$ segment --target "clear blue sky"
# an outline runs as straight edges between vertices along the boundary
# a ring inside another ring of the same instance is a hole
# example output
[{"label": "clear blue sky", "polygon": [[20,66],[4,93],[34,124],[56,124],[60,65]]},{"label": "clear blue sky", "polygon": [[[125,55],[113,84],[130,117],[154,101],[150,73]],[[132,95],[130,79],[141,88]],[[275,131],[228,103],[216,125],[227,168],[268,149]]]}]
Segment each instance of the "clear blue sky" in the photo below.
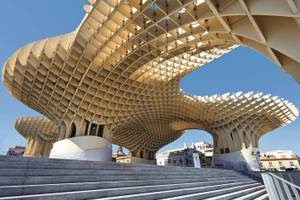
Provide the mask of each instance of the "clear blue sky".
[{"label": "clear blue sky", "polygon": [[[258,91],[280,96],[292,102],[299,108],[300,102],[300,85],[295,82],[289,75],[285,74],[275,65],[267,59],[250,49],[241,47],[188,75],[181,82],[181,87],[187,92],[194,95],[205,95],[220,94],[228,92],[246,91]],[[19,48],[35,40],[66,33],[72,31],[77,27],[84,15],[82,7],[87,0],[1,0],[0,3],[1,10],[0,15],[0,66],[14,52]],[[15,119],[24,116],[39,116],[40,114],[32,110],[16,100],[7,93],[2,84],[0,84],[0,104],[1,108],[0,117],[0,152],[6,151],[8,147],[25,144],[25,140],[14,130],[13,125]],[[279,149],[290,149],[300,155],[300,121],[298,118],[296,121],[285,127],[273,131],[263,136],[260,142],[260,149],[263,151]],[[204,140],[211,141],[211,137],[206,133],[202,131],[188,131],[180,138],[162,149],[181,147],[185,141],[189,146],[193,141],[200,141]]]}]

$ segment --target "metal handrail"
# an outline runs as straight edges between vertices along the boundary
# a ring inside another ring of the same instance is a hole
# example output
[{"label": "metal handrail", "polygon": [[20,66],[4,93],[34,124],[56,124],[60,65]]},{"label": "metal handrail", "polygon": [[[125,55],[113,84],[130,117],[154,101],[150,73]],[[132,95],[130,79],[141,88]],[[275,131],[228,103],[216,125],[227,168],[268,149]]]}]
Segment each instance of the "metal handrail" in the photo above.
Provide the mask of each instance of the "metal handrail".
[{"label": "metal handrail", "polygon": [[300,187],[289,181],[274,174],[269,172],[266,172],[261,174],[270,200],[287,200],[285,199],[294,200],[300,200]]},{"label": "metal handrail", "polygon": [[285,180],[285,179],[278,176],[272,173],[268,172],[266,173],[274,177],[275,178],[279,179],[280,181],[284,182],[289,185],[296,188],[296,189],[300,190],[300,187],[296,185],[289,181]]}]

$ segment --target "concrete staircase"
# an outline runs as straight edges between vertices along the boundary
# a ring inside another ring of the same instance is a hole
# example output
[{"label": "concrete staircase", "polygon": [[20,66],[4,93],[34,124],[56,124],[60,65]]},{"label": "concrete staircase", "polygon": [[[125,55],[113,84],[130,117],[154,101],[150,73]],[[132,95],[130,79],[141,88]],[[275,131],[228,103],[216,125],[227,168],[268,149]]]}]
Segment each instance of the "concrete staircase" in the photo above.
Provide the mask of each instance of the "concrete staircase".
[{"label": "concrete staircase", "polygon": [[222,200],[231,199],[248,200],[252,199],[261,200],[268,199],[264,185],[263,184],[248,177],[231,170],[226,170],[210,168],[199,169],[175,167],[165,167],[150,165],[134,164],[136,165],[83,161],[16,157],[0,157],[0,200],[5,199],[28,199],[32,200],[39,199],[45,200],[52,199],[58,200],[63,199],[68,199],[72,200],[81,199],[124,199],[143,200],[170,199],[174,200],[181,199],[187,200],[194,199],[199,199]]}]

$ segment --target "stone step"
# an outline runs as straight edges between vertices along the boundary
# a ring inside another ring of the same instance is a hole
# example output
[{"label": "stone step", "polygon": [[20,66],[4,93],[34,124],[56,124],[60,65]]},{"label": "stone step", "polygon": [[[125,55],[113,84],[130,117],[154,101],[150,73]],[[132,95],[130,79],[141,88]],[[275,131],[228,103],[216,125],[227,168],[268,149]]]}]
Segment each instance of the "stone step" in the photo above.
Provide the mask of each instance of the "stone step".
[{"label": "stone step", "polygon": [[[40,159],[26,158],[20,159],[19,160],[11,161],[12,160],[6,161],[0,161],[0,169],[20,169],[24,168],[29,169],[29,168],[36,169],[42,168],[43,169],[51,168],[62,169],[89,169],[123,169],[138,170],[151,169],[160,170],[177,171],[192,172],[196,172],[200,170],[193,168],[188,168],[169,166],[158,166],[154,165],[136,164],[130,164],[108,163],[85,161],[87,162],[80,161],[68,160],[52,159],[48,159],[52,161],[50,163],[48,160]],[[212,172],[216,172],[220,171],[219,169],[209,168],[201,168],[202,171]],[[232,170],[224,170],[224,172],[232,172]]]},{"label": "stone step", "polygon": [[267,193],[259,197],[255,198],[255,200],[269,200],[268,194]]},{"label": "stone step", "polygon": [[91,182],[69,183],[52,184],[32,185],[27,185],[5,186],[0,186],[0,197],[15,196],[28,195],[49,193],[66,192],[70,191],[91,190],[112,188],[125,187],[141,186],[162,185],[172,185],[178,188],[181,184],[185,184],[185,186],[193,187],[225,183],[230,183],[250,180],[248,179],[229,179],[231,180],[225,179],[221,180],[217,178],[213,180],[193,179],[186,179],[164,180],[158,180],[136,181],[122,181],[100,182]]},{"label": "stone step", "polygon": [[[227,196],[238,191],[240,196],[244,195],[243,194],[259,190],[262,186],[260,183],[252,183],[254,184],[249,184],[236,186],[225,188],[220,189],[216,190],[212,190],[203,192],[195,193],[168,198],[164,198],[163,200],[197,200],[202,199],[209,200],[216,199],[214,198],[225,200]],[[225,195],[225,199],[224,197]]]},{"label": "stone step", "polygon": [[[111,175],[103,176],[105,175],[93,176],[78,176],[80,175],[74,176],[5,176],[0,178],[0,186],[11,185],[22,185],[45,184],[64,183],[81,182],[104,181],[110,181],[139,180],[165,180],[182,179],[183,177],[186,179],[201,179],[206,180],[204,179],[219,178],[214,175],[210,174],[203,176],[198,176],[190,175],[182,176],[181,174],[168,176],[168,174],[156,175],[148,175],[147,173],[143,173],[145,174],[126,176],[128,175]],[[224,179],[240,178],[235,176],[221,176],[220,179]],[[242,176],[239,177],[242,178]]]},{"label": "stone step", "polygon": [[[0,156],[0,199],[59,199],[91,199],[95,198],[114,199],[133,199],[135,200],[171,198],[186,199],[195,199],[214,198],[223,199],[244,198],[242,200],[251,199],[265,195],[265,189],[262,184],[252,179],[232,170],[226,170],[215,168],[204,168],[200,169],[190,168],[136,164],[105,163],[101,162],[55,159],[8,157]],[[245,194],[246,190],[252,193]]]},{"label": "stone step", "polygon": [[[262,190],[266,187],[262,186],[264,185],[257,185],[259,186],[248,188],[246,189],[233,192],[227,194],[219,195],[218,196],[206,199],[207,200],[225,200],[240,199],[240,200],[244,199],[248,199],[252,200],[255,198],[259,197],[259,196],[264,194],[265,193],[265,189],[263,192]],[[244,196],[248,196],[248,198],[246,197]],[[261,190],[262,192],[261,194]]]},{"label": "stone step", "polygon": [[[181,169],[184,167],[172,168],[173,167],[167,168],[168,167],[162,168],[157,168],[153,167],[149,168],[141,166],[132,166],[132,167],[127,165],[115,166],[110,166],[109,164],[105,165],[97,165],[69,164],[58,164],[50,163],[52,164],[38,163],[32,163],[22,164],[15,162],[17,163],[12,163],[8,165],[0,162],[0,170],[10,169],[13,170],[22,170],[35,169],[33,170],[40,169],[55,169],[68,170],[72,169],[85,170],[121,170],[142,171],[147,170],[151,171],[155,170],[156,171],[162,171],[175,172],[186,173],[184,172],[193,173],[220,173],[220,169],[206,168],[197,169],[193,168],[187,168],[186,166],[186,170]],[[231,170],[225,170],[221,172],[223,173],[227,173],[236,174],[236,172]]]},{"label": "stone step", "polygon": [[[34,168],[34,169],[39,168],[45,169],[46,168],[54,168],[61,169],[59,168],[68,169],[75,169],[77,168],[82,169],[86,169],[90,168],[95,169],[125,169],[125,168],[133,170],[142,170],[149,169],[173,171],[196,172],[200,170],[198,169],[188,167],[182,168],[184,167],[168,166],[160,166],[148,164],[124,164],[111,162],[89,161],[76,160],[60,159],[50,159],[31,157],[12,157],[0,156],[0,169],[3,169]],[[216,168],[201,168],[201,171],[216,172],[221,171]],[[235,173],[234,171],[225,169],[224,168],[223,172],[231,172]]]},{"label": "stone step", "polygon": [[[167,166],[163,167],[156,167],[151,165],[143,166],[136,165],[130,166],[130,164],[122,164],[116,165],[112,164],[112,166],[110,163],[105,165],[103,164],[94,164],[74,163],[74,165],[71,161],[70,163],[66,162],[62,163],[53,163],[33,162],[35,161],[25,163],[13,162],[4,162],[0,161],[0,169],[24,169],[22,168],[29,169],[29,168],[36,169],[45,169],[49,168],[66,169],[83,169],[81,168],[88,169],[126,169],[141,170],[146,169],[153,170],[157,170],[166,171],[164,170],[172,171],[193,172],[197,172],[200,170],[193,168],[189,167],[185,167],[185,169],[182,167]],[[218,172],[219,170],[220,169],[210,168],[201,168],[201,170],[209,172]],[[226,172],[232,172],[232,170],[223,170]]]},{"label": "stone step", "polygon": [[[113,197],[120,196],[124,199],[124,195],[141,194],[139,198],[135,197],[135,200],[140,199],[155,199],[162,198],[170,196],[175,196],[199,192],[203,192],[207,191],[216,190],[237,186],[243,188],[256,185],[260,185],[253,180],[247,181],[240,181],[232,183],[226,183],[215,185],[195,187],[191,187],[187,184],[179,184],[175,187],[172,183],[172,185],[161,185],[149,186],[127,187],[118,188],[102,189],[94,190],[78,191],[57,193],[53,193],[34,195],[14,196],[10,197],[6,197],[0,198],[0,200],[9,199],[28,199],[32,200],[41,199],[46,200],[50,199],[63,200],[70,200],[98,198]],[[146,198],[142,195],[148,193],[153,193],[150,197]]]},{"label": "stone step", "polygon": [[[236,185],[225,185],[222,187],[218,187],[218,188],[211,186],[206,187],[208,188],[190,189],[189,188],[185,189],[177,190],[175,189],[167,191],[154,192],[141,194],[136,194],[119,196],[115,197],[105,198],[100,198],[103,200],[117,200],[121,199],[132,200],[152,200],[161,199],[159,200],[166,199],[170,200],[181,199],[187,199],[189,198],[194,199],[198,199],[197,200],[215,196],[216,195],[220,195],[238,190],[251,187],[254,187],[260,184],[256,183],[247,183],[249,184],[242,183],[244,184]],[[192,198],[195,197],[197,198]]]},{"label": "stone step", "polygon": [[[144,174],[145,170],[141,170],[119,169],[112,170],[96,169],[60,169],[50,168],[48,169],[0,169],[0,176],[20,176],[24,175],[29,176],[42,176],[40,175],[48,176],[55,175],[59,176],[78,175],[110,175],[108,174],[119,175],[124,174],[129,175],[133,175]],[[192,175],[201,176],[206,174],[210,174],[213,172],[208,172],[200,170],[196,171],[198,172],[180,172],[180,174],[185,175]],[[148,175],[157,175],[164,174],[166,171],[161,171],[153,169],[149,170],[146,169]],[[213,173],[217,176],[220,175],[227,175],[238,176],[238,174],[237,173],[227,172],[227,173],[220,171]],[[168,171],[167,170],[168,175],[178,175],[178,172],[174,171]]]},{"label": "stone step", "polygon": [[24,157],[4,156],[0,156],[0,163],[11,163],[16,162],[20,164],[23,163],[31,164],[38,163],[46,164],[50,164],[52,163],[56,165],[64,164],[68,164],[75,165],[73,164],[92,165],[112,166],[119,166],[124,167],[125,165],[135,167],[135,166],[139,167],[152,168],[157,168],[155,169],[162,168],[174,168],[180,170],[181,168],[182,167],[170,166],[160,166],[149,164],[124,164],[112,162],[91,161],[80,160],[60,159],[55,159],[32,157]]},{"label": "stone step", "polygon": [[[0,175],[5,175],[9,176],[13,173],[16,175],[20,174],[24,174],[23,172],[25,171],[32,175],[37,174],[42,172],[44,175],[44,172],[52,174],[54,170],[56,174],[62,173],[63,175],[70,174],[82,173],[87,174],[91,172],[94,174],[95,173],[99,173],[99,170],[103,171],[103,173],[109,173],[109,171],[113,172],[114,174],[116,173],[120,173],[117,171],[122,171],[122,173],[128,171],[134,171],[138,172],[143,173],[146,171],[150,173],[160,173],[158,172],[165,173],[166,171],[170,174],[186,174],[188,173],[198,175],[213,173],[217,175],[240,175],[240,174],[231,170],[207,169],[203,168],[200,170],[201,169],[196,169],[190,170],[186,167],[186,171],[180,171],[172,169],[163,169],[163,170],[159,168],[157,169],[153,168],[149,169],[141,167],[134,167],[126,166],[126,168],[122,168],[122,167],[119,168],[101,167],[94,166],[92,169],[88,168],[74,168],[76,169],[71,168],[72,166],[69,168],[62,168],[61,166],[63,165],[57,165],[61,168],[56,168],[56,166],[52,166],[46,165],[45,167],[41,165],[37,165],[39,166],[39,168],[35,168],[31,166],[33,164],[29,165],[27,166],[29,167],[18,169],[12,169],[10,168],[0,169]],[[109,164],[105,165],[109,167]]]},{"label": "stone step", "polygon": [[260,197],[266,194],[267,194],[267,192],[264,186],[261,186],[261,189],[255,192],[250,193],[241,197],[239,197],[232,200],[252,200]]}]

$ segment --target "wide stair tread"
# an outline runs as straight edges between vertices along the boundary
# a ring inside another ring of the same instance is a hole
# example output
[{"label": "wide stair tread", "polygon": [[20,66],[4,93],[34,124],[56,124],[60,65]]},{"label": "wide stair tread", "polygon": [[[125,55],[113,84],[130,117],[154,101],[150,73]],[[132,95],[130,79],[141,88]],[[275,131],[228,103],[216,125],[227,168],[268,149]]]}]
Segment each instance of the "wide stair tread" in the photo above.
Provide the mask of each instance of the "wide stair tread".
[{"label": "wide stair tread", "polygon": [[250,193],[245,195],[244,196],[233,199],[234,200],[251,200],[261,197],[262,195],[266,195],[267,193],[267,192],[264,186],[259,187],[261,188],[261,189],[255,192]]},{"label": "wide stair tread", "polygon": [[251,191],[254,189],[252,188],[261,187],[261,184],[256,182],[257,183],[241,184],[236,186],[232,186],[215,190],[208,191],[195,193],[184,195],[169,198],[165,198],[162,200],[189,200],[208,199],[212,199],[220,197],[220,199],[225,199],[224,196],[226,196],[236,192],[237,191],[241,192],[242,191]]},{"label": "wide stair tread", "polygon": [[0,186],[0,197],[6,196],[27,195],[35,194],[52,193],[72,191],[79,191],[101,189],[114,188],[118,188],[126,186],[146,186],[144,187],[151,186],[156,186],[158,185],[163,187],[168,186],[182,186],[180,185],[188,186],[197,186],[210,184],[231,183],[235,182],[246,181],[250,179],[232,179],[228,180],[216,178],[212,180],[192,179],[183,179],[161,180],[154,180],[132,181],[119,181],[97,182],[87,182],[73,183],[51,184],[29,185],[3,186]]},{"label": "wide stair tread", "polygon": [[[263,195],[265,191],[263,191],[264,187],[263,185],[259,185],[255,187],[247,188],[247,189],[234,192],[222,195],[219,196],[206,199],[207,200],[231,200],[233,199],[238,200],[236,199],[240,200],[253,199],[260,196],[261,192]],[[259,194],[257,194],[257,191],[259,191]]]},{"label": "wide stair tread", "polygon": [[259,197],[255,198],[255,200],[269,200],[268,195],[267,193]]},{"label": "wide stair tread", "polygon": [[251,185],[256,184],[255,181],[251,181],[242,181],[231,183],[225,183],[213,185],[199,186],[194,186],[187,184],[179,184],[173,185],[175,184],[165,185],[146,186],[130,187],[124,187],[104,189],[92,190],[78,191],[55,193],[39,194],[33,195],[11,196],[13,197],[0,198],[1,200],[8,199],[20,199],[18,198],[27,199],[33,199],[31,200],[40,199],[46,200],[49,199],[70,199],[74,200],[79,199],[83,199],[100,198],[98,197],[105,198],[103,197],[111,198],[115,197],[117,199],[127,198],[126,195],[136,194],[135,200],[139,195],[140,199],[154,199],[182,194],[194,193],[198,191],[205,191],[213,189],[223,188],[238,185],[242,185],[243,187]]},{"label": "wide stair tread", "polygon": [[238,189],[248,187],[253,185],[257,185],[259,183],[250,182],[246,183],[242,182],[244,183],[236,184],[228,184],[218,185],[217,187],[211,186],[204,187],[200,188],[196,188],[176,189],[165,191],[153,192],[149,193],[137,194],[121,196],[109,198],[103,198],[103,200],[116,200],[120,199],[133,200],[150,200],[159,199],[163,200],[184,199],[188,199],[191,197],[197,197],[192,199],[203,199],[203,198],[215,195],[216,193],[220,193],[222,194],[225,192],[236,191],[236,189]]},{"label": "wide stair tread", "polygon": [[62,200],[91,199],[119,199],[146,200],[169,199],[235,199],[243,200],[252,199],[263,200],[268,199],[264,187],[261,183],[235,171],[215,168],[204,168],[200,169],[177,167],[148,165],[144,164],[125,164],[70,160],[34,158],[22,158],[6,157],[0,156],[0,200],[15,199],[45,200],[50,199]]}]

